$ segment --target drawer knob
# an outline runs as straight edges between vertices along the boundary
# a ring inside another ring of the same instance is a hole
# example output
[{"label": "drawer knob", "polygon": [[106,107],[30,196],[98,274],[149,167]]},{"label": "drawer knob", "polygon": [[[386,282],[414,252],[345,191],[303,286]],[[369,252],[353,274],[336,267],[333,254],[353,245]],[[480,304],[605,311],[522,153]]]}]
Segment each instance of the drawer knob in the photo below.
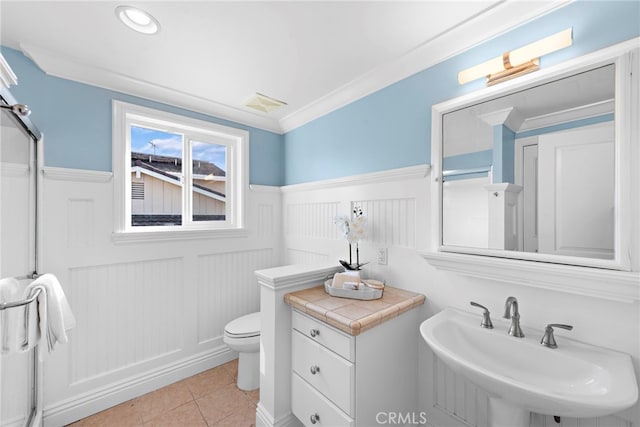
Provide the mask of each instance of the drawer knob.
[{"label": "drawer knob", "polygon": [[315,366],[311,366],[310,369],[311,374],[314,375],[320,371],[320,370],[319,366],[313,365]]},{"label": "drawer knob", "polygon": [[310,421],[312,424],[316,424],[319,420],[320,418],[318,414],[317,413],[310,415]]},{"label": "drawer knob", "polygon": [[320,333],[321,332],[317,329],[311,329],[310,332],[311,337],[315,337],[319,335]]}]

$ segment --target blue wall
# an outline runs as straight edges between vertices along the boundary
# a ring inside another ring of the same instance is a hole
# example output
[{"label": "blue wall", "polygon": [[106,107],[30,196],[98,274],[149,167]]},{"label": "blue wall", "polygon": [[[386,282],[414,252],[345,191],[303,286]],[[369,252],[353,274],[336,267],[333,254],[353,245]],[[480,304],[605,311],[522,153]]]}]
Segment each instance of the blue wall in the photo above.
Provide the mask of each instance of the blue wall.
[{"label": "blue wall", "polygon": [[11,91],[19,101],[33,108],[33,120],[46,136],[45,162],[49,166],[111,171],[111,100],[116,99],[248,130],[250,134],[250,183],[272,185],[292,184],[430,163],[431,106],[485,86],[481,79],[463,86],[457,83],[457,72],[515,47],[523,45],[569,27],[573,27],[574,46],[541,58],[541,67],[552,65],[640,35],[640,1],[578,1],[567,6],[365,97],[290,132],[284,136],[120,93],[46,75],[32,62],[17,51],[4,47],[0,50],[19,77],[20,84]]},{"label": "blue wall", "polygon": [[457,72],[496,56],[512,48],[524,45],[569,27],[573,27],[573,46],[541,58],[541,67],[550,66],[629,39],[640,36],[640,1],[577,1],[481,45],[427,69],[315,120],[286,134],[284,139],[285,183],[292,184],[430,163],[431,106],[484,87],[484,82],[480,80],[462,86],[457,83]]},{"label": "blue wall", "polygon": [[493,183],[514,183],[515,139],[515,133],[504,124],[494,126],[493,164]]},{"label": "blue wall", "polygon": [[111,117],[112,99],[119,100],[203,120],[246,130],[250,132],[250,180],[251,184],[272,185],[282,185],[284,181],[284,161],[283,136],[237,123],[120,93],[68,80],[47,75],[19,51],[4,47],[0,47],[2,54],[18,77],[19,84],[11,88],[11,92],[20,103],[28,104],[32,111],[32,120],[45,136],[45,164],[49,166],[106,171],[112,171],[111,131],[112,125]]}]

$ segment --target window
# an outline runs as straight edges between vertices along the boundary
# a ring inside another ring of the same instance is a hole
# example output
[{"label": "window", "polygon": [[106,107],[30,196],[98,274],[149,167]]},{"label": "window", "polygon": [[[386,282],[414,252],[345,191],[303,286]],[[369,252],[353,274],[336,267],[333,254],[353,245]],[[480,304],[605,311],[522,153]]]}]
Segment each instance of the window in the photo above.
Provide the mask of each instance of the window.
[{"label": "window", "polygon": [[[115,189],[116,229],[116,238],[131,239],[148,238],[152,236],[163,238],[185,237],[189,235],[208,237],[203,231],[242,230],[244,225],[244,195],[248,182],[248,132],[241,130],[130,104],[113,101],[113,165]],[[122,237],[128,234],[137,236]]]}]

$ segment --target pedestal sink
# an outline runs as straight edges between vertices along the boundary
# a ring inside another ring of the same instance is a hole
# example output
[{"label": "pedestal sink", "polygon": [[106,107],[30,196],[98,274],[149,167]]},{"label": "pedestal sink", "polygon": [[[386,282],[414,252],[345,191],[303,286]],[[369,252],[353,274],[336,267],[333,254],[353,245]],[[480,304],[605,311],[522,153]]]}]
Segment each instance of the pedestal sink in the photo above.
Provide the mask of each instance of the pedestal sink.
[{"label": "pedestal sink", "polygon": [[539,344],[543,331],[524,328],[525,338],[515,338],[507,334],[509,322],[494,318],[494,330],[480,327],[481,316],[448,307],[422,323],[420,327],[421,335],[432,350],[446,365],[489,393],[490,397],[489,418],[490,425],[497,426],[529,425],[529,412],[571,417],[598,417],[621,411],[635,404],[638,398],[638,388],[631,357],[626,354],[586,344],[562,337],[557,337],[558,349],[550,349]]}]

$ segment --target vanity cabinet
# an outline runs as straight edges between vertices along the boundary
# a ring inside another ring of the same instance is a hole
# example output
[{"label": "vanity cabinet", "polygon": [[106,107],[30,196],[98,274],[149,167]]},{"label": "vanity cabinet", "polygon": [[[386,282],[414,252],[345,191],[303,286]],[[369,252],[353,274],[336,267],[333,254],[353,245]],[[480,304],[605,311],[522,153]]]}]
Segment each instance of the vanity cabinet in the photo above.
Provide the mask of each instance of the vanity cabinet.
[{"label": "vanity cabinet", "polygon": [[[412,309],[423,303],[425,296],[406,292],[411,299],[396,303],[347,300],[327,296],[324,302],[325,307],[353,302],[353,308],[345,309],[339,314],[316,305],[324,303],[315,301],[313,310],[308,304],[302,311],[299,304],[292,304],[291,358],[292,378],[291,408],[294,415],[306,426],[366,426],[382,424],[399,416],[417,418],[417,378],[419,325],[418,310]],[[325,320],[318,319],[318,311],[322,312]],[[359,322],[349,318],[349,312],[351,317],[360,316]],[[404,303],[403,312],[399,310]]]},{"label": "vanity cabinet", "polygon": [[294,310],[292,320],[292,411],[304,424],[354,426],[355,408],[355,338],[332,328],[324,323],[306,316]]}]

